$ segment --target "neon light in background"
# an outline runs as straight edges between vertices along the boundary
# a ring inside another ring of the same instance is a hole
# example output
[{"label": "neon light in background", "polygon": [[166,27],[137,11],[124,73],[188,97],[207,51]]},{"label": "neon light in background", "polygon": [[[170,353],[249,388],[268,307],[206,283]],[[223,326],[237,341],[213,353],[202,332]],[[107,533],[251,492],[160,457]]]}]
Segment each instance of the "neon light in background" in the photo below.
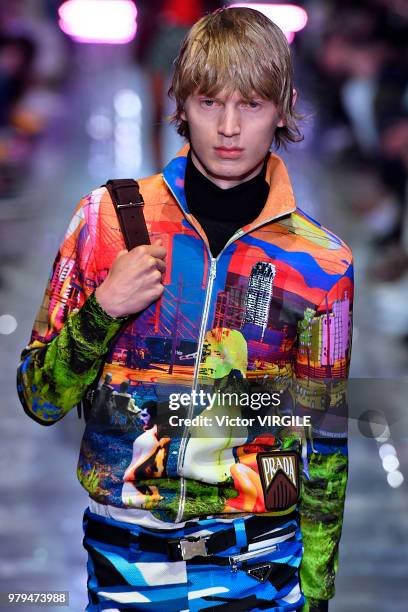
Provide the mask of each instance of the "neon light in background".
[{"label": "neon light in background", "polygon": [[0,334],[7,335],[11,334],[12,333],[16,330],[17,326],[17,322],[14,316],[10,314],[4,314],[0,316]]},{"label": "neon light in background", "polygon": [[[403,484],[404,480],[403,474],[399,471],[400,463],[397,456],[397,452],[394,446],[389,442],[381,444],[379,448],[379,454],[382,461],[382,465],[387,474],[387,481],[390,487],[397,488]],[[383,442],[384,439],[389,439],[389,428],[387,424],[385,432],[381,436],[376,438],[377,441]]]},{"label": "neon light in background", "polygon": [[229,8],[240,7],[252,8],[262,13],[274,22],[284,32],[289,44],[293,41],[295,33],[300,31],[306,26],[308,19],[307,12],[301,7],[296,5],[286,4],[256,3],[258,2],[242,2],[240,3],[233,3],[229,4]]},{"label": "neon light in background", "polygon": [[58,8],[59,20],[59,28],[78,42],[87,43],[125,44],[131,41],[135,36],[137,28],[137,10],[135,4],[130,0],[67,0]]},{"label": "neon light in background", "polygon": [[128,89],[122,89],[116,93],[114,100],[115,119],[114,136],[114,156],[115,170],[118,175],[124,175],[137,176],[142,163],[142,115],[143,107],[142,102],[138,94],[132,90]]}]

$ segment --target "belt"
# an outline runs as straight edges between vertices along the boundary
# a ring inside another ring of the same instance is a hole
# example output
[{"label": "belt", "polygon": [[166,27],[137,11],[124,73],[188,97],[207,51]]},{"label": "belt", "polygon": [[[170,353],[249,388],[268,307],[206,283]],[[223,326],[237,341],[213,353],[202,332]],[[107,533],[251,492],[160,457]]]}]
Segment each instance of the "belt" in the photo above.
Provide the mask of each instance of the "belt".
[{"label": "belt", "polygon": [[[132,533],[130,529],[111,525],[92,518],[88,515],[86,519],[85,537],[108,544],[121,547],[128,547],[135,544],[143,551],[166,554],[171,561],[187,561],[197,557],[210,557],[237,544],[235,527],[231,526],[207,536],[198,537],[192,536],[187,536],[179,538],[169,537],[163,537],[154,533],[148,533],[142,530],[137,534]],[[273,517],[266,517],[252,516],[244,522],[251,525],[252,538],[255,524],[259,522],[259,536],[264,531],[273,528]],[[293,531],[293,526],[283,530],[280,535],[283,535],[285,531]],[[224,561],[228,564],[228,559],[218,558],[222,565]],[[246,529],[248,534],[248,525]]]}]

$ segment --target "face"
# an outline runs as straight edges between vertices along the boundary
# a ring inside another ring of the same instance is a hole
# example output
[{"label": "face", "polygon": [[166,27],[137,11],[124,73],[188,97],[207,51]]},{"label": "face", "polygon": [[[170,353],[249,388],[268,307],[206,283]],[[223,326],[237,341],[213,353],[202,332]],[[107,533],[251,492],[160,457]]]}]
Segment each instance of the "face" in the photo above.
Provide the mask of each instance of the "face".
[{"label": "face", "polygon": [[285,126],[274,103],[263,99],[255,94],[253,100],[245,101],[237,90],[230,94],[220,93],[215,98],[196,93],[189,96],[185,103],[181,118],[188,123],[192,158],[195,165],[207,178],[223,189],[230,188],[254,177],[259,173],[266,155],[271,145],[276,128]]}]

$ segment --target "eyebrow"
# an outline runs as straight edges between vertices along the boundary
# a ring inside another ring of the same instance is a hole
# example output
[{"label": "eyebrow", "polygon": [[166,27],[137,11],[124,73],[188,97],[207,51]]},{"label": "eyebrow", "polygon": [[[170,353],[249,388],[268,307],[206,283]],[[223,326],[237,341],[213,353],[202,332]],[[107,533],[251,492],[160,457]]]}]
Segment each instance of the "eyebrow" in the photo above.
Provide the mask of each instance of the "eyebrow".
[{"label": "eyebrow", "polygon": [[[264,100],[260,94],[254,93],[251,97],[247,98],[246,97],[242,97],[237,101],[240,102],[244,102],[253,101]],[[218,94],[217,94],[196,93],[195,95],[200,98],[211,99],[220,99]]]}]

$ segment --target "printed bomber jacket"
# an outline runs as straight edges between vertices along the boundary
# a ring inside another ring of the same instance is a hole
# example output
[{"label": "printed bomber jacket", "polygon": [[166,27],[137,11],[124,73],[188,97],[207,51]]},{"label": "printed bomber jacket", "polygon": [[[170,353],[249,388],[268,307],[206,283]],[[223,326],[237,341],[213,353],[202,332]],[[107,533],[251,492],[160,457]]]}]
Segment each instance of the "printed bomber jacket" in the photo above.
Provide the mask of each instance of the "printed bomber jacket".
[{"label": "printed bomber jacket", "polygon": [[326,599],[333,597],[347,477],[346,381],[350,362],[353,283],[353,263],[350,249],[342,240],[297,208],[284,162],[275,154],[269,157],[266,178],[271,188],[264,209],[253,222],[235,232],[216,259],[211,256],[206,235],[188,208],[183,189],[187,146],[157,175],[139,180],[150,239],[161,238],[167,250],[163,297],[135,317],[119,319],[108,316],[97,303],[93,291],[105,278],[117,254],[125,245],[113,205],[104,186],[80,200],[55,260],[29,345],[24,349],[18,371],[18,394],[27,414],[43,425],[55,423],[77,404],[96,380],[91,413],[85,428],[78,465],[78,479],[96,502],[120,507],[147,509],[163,521],[178,522],[196,516],[248,513],[286,514],[298,508],[304,549],[301,570],[302,589],[309,598]]}]

